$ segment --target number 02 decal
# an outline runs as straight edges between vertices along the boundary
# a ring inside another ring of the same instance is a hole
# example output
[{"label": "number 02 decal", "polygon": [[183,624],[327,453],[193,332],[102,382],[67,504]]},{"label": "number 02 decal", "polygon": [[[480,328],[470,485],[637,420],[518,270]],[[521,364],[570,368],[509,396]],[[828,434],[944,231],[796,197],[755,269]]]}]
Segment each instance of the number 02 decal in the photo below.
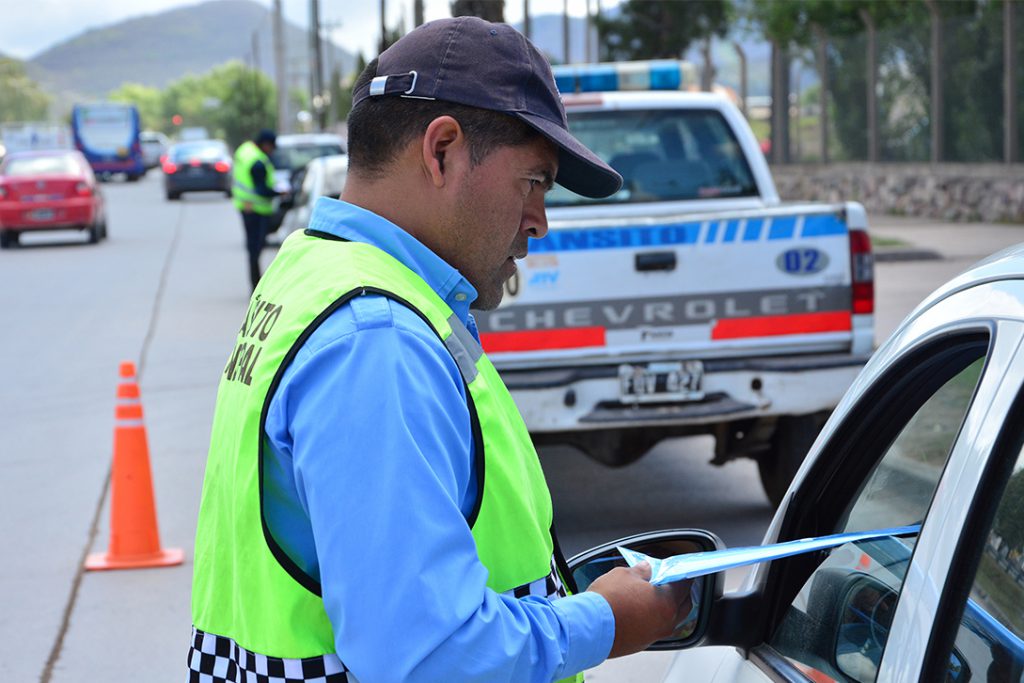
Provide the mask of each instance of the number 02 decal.
[{"label": "number 02 decal", "polygon": [[785,273],[793,275],[807,275],[820,272],[828,266],[829,260],[828,255],[824,252],[812,247],[802,247],[788,250],[780,254],[775,261],[778,269]]}]

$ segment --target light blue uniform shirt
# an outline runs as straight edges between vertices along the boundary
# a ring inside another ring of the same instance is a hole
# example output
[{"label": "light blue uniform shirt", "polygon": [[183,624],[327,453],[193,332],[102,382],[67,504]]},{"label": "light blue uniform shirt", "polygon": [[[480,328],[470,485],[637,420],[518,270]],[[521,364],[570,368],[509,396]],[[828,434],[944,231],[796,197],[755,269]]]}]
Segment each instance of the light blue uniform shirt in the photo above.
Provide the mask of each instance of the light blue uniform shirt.
[{"label": "light blue uniform shirt", "polygon": [[[270,405],[266,425],[268,440],[264,501],[270,531],[293,560],[320,581],[339,656],[360,681],[553,681],[596,665],[608,656],[614,636],[614,617],[606,600],[593,592],[552,601],[536,597],[514,599],[486,588],[487,570],[480,562],[467,521],[477,494],[469,411],[459,370],[440,339],[415,312],[383,296],[359,296],[332,314],[307,340],[284,375]],[[477,330],[468,309],[477,292],[460,273],[407,233],[378,215],[344,202],[320,198],[313,213],[309,228],[379,247],[418,274],[444,300],[475,335]]]}]

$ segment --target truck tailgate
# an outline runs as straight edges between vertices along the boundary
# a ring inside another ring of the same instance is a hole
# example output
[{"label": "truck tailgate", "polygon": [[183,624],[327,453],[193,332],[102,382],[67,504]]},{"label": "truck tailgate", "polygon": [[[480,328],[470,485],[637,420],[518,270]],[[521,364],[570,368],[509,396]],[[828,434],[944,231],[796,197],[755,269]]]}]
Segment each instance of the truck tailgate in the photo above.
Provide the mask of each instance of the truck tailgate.
[{"label": "truck tailgate", "polygon": [[503,304],[494,311],[475,313],[483,345],[498,369],[634,361],[671,356],[679,359],[849,351],[855,327],[851,307],[850,240],[843,205],[805,205],[662,217],[553,221],[545,239],[532,241],[530,254],[507,285]]}]

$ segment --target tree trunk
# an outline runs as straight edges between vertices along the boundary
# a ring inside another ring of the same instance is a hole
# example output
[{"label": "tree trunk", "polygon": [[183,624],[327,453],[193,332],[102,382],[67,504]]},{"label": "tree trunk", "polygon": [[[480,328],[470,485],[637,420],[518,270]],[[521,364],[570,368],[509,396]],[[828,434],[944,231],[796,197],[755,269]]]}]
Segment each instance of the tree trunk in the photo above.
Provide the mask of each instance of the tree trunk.
[{"label": "tree trunk", "polygon": [[568,5],[568,0],[564,0],[563,7],[563,47],[564,63],[567,64],[571,63],[570,48],[570,17]]},{"label": "tree trunk", "polygon": [[930,14],[931,33],[930,42],[930,75],[931,99],[930,106],[931,128],[931,163],[938,163],[945,158],[944,147],[943,84],[942,75],[943,53],[942,26],[942,18],[937,2],[933,0],[925,0]]},{"label": "tree trunk", "polygon": [[747,115],[748,78],[747,61],[746,56],[741,44],[738,42],[733,42],[732,44],[737,54],[739,63],[739,76],[740,90],[739,94],[740,104],[740,108],[744,115]]},{"label": "tree trunk", "polygon": [[706,37],[703,41],[701,47],[703,62],[703,67],[701,75],[701,90],[707,92],[712,92],[715,70],[711,54],[711,37]]},{"label": "tree trunk", "polygon": [[790,162],[789,143],[789,74],[790,59],[787,48],[780,45],[777,41],[772,41],[772,81],[771,86],[772,92],[771,113],[771,158],[774,163],[786,163]]},{"label": "tree trunk", "polygon": [[1019,138],[1019,106],[1017,80],[1017,71],[1018,67],[1016,45],[1017,35],[1015,31],[1017,0],[1004,0],[1004,154],[1005,163],[1016,163],[1020,161]]},{"label": "tree trunk", "polygon": [[828,123],[829,122],[828,107],[829,81],[827,54],[828,44],[828,38],[822,26],[818,24],[812,24],[812,28],[816,41],[815,56],[817,64],[820,84],[819,91],[819,157],[822,163],[829,163]]},{"label": "tree trunk", "polygon": [[873,16],[865,9],[859,9],[860,16],[867,30],[867,52],[866,91],[868,135],[867,145],[868,161],[879,162],[879,133],[877,95],[877,31]]}]

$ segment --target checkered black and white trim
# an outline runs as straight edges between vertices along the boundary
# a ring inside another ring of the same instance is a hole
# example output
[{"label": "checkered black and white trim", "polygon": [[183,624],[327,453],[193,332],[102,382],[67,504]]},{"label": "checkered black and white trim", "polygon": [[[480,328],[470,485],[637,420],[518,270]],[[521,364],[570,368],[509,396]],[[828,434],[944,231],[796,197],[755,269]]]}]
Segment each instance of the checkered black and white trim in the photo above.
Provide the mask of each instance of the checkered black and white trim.
[{"label": "checkered black and white trim", "polygon": [[239,646],[233,639],[204,632],[193,627],[188,657],[189,683],[349,683],[349,678],[344,666],[336,654],[300,659],[287,659],[267,656],[255,653]]},{"label": "checkered black and white trim", "polygon": [[520,599],[531,595],[554,599],[564,597],[568,594],[559,575],[554,556],[551,557],[551,572],[546,576],[502,593]]}]

